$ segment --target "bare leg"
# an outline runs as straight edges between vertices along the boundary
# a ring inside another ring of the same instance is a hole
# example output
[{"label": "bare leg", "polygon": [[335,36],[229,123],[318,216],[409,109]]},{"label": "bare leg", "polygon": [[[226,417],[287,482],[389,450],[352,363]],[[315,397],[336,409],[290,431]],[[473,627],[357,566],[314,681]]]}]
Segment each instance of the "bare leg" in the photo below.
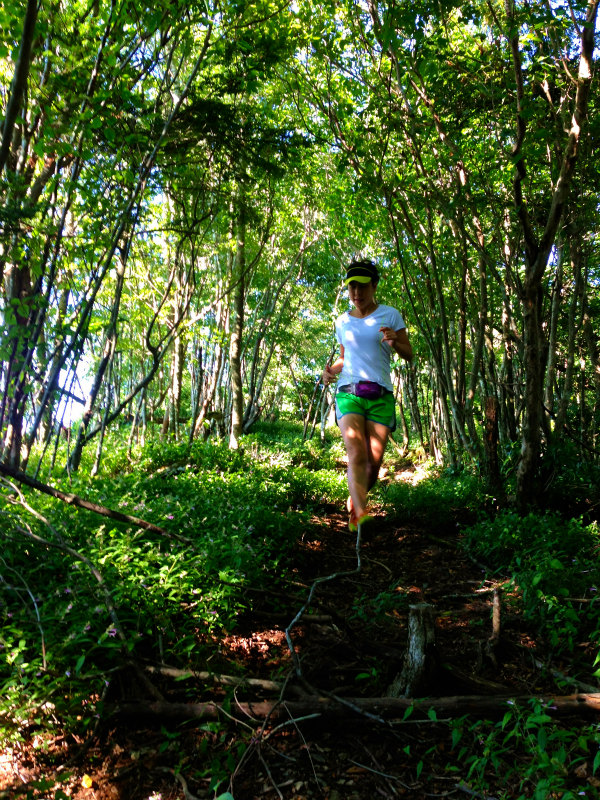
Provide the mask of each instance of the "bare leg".
[{"label": "bare leg", "polygon": [[360,518],[366,511],[366,498],[368,490],[374,485],[377,479],[383,455],[389,434],[389,430],[386,426],[366,420],[361,415],[347,414],[338,421],[344,441],[348,458],[348,488],[352,504],[352,509],[356,518]]},{"label": "bare leg", "polygon": [[367,491],[371,489],[377,481],[385,450],[390,433],[390,429],[387,426],[367,420],[366,424],[368,463],[367,472],[368,476]]},{"label": "bare leg", "polygon": [[353,414],[346,414],[339,420],[339,424],[348,457],[348,467],[347,471],[348,489],[352,503],[353,511],[356,516],[362,515],[365,509],[368,478],[367,473],[367,464],[366,421],[362,416]]}]

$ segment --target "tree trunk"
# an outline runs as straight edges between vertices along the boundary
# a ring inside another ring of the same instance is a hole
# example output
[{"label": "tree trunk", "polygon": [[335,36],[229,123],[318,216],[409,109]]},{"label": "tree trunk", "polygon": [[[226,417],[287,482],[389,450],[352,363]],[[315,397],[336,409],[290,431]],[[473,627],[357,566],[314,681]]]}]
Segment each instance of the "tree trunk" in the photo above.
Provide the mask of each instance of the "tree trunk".
[{"label": "tree trunk", "polygon": [[225,711],[216,702],[192,703],[171,703],[155,700],[123,702],[111,708],[112,715],[143,720],[168,723],[191,721],[202,719],[231,719],[231,712],[237,709],[243,722],[260,726],[265,719],[271,722],[297,720],[307,716],[320,715],[321,720],[353,720],[357,725],[361,721],[361,714],[368,715],[372,721],[374,715],[387,720],[404,720],[408,711],[413,711],[410,721],[412,727],[421,718],[426,725],[431,725],[431,711],[438,717],[473,715],[477,719],[500,719],[512,708],[519,705],[528,710],[534,700],[544,705],[544,713],[554,718],[568,717],[596,720],[600,710],[600,693],[565,695],[471,695],[421,699],[384,697],[362,698],[308,696],[301,700],[237,702],[234,709]]},{"label": "tree trunk", "polygon": [[583,321],[583,316],[581,312],[583,307],[583,260],[582,243],[580,238],[581,232],[571,225],[567,227],[569,236],[569,250],[573,272],[571,297],[568,312],[568,331],[566,347],[566,365],[555,420],[555,435],[560,438],[563,433],[567,418],[567,411],[572,398],[576,352],[577,333]]},{"label": "tree trunk", "polygon": [[400,426],[402,433],[403,444],[401,453],[404,457],[408,453],[410,445],[410,430],[406,421],[402,389],[401,378],[399,378],[399,382],[398,389],[396,393],[396,401],[398,408],[398,414],[400,422]]},{"label": "tree trunk", "polygon": [[417,436],[420,445],[423,449],[425,445],[426,434],[423,428],[423,420],[419,403],[418,388],[415,364],[410,364],[407,369],[403,370],[402,375],[405,402],[408,407],[410,415],[411,425]]},{"label": "tree trunk", "polygon": [[178,333],[174,338],[172,345],[172,351],[169,373],[169,387],[167,393],[167,408],[166,408],[161,431],[161,438],[165,441],[169,436],[173,439],[177,439],[179,422],[181,409],[181,398],[183,371],[185,359],[185,350],[183,337]]},{"label": "tree trunk", "polygon": [[432,605],[425,603],[410,605],[408,624],[408,643],[402,671],[397,675],[388,689],[387,696],[392,697],[420,697],[428,694],[439,668],[439,660],[436,647],[435,626],[435,619]]},{"label": "tree trunk", "polygon": [[587,283],[587,279],[584,283],[583,314],[583,328],[584,338],[588,356],[591,362],[593,378],[593,383],[595,390],[594,424],[589,433],[591,447],[597,448],[598,424],[597,420],[600,409],[600,349],[598,345],[597,333],[592,322],[588,299],[585,290]]},{"label": "tree trunk", "polygon": [[510,299],[512,295],[512,288],[509,283],[504,283],[504,299],[502,311],[502,326],[503,360],[501,369],[500,398],[502,409],[500,428],[500,436],[505,442],[512,443],[517,441],[518,431],[516,407],[515,399],[516,395],[515,356],[516,344],[515,346],[516,328]]},{"label": "tree trunk", "polygon": [[539,286],[535,284],[526,286],[523,297],[524,315],[524,359],[525,381],[525,412],[520,459],[517,471],[517,503],[521,511],[525,511],[535,498],[539,496],[538,474],[541,451],[543,398],[543,375],[542,371],[543,343],[543,333],[540,316]]},{"label": "tree trunk", "polygon": [[502,491],[502,481],[500,473],[498,453],[499,435],[498,413],[499,409],[499,404],[496,397],[490,396],[486,398],[485,405],[485,473],[487,482],[490,489],[495,495]]},{"label": "tree trunk", "polygon": [[9,97],[6,107],[2,129],[2,139],[0,143],[0,173],[3,171],[9,157],[13,136],[14,127],[20,110],[24,104],[27,88],[27,83],[31,62],[31,56],[34,40],[38,9],[38,0],[27,0],[27,4],[21,40]]},{"label": "tree trunk", "polygon": [[231,421],[229,444],[230,449],[237,449],[239,445],[239,439],[242,433],[244,405],[243,390],[243,383],[241,369],[241,358],[244,323],[245,290],[246,256],[246,215],[243,196],[239,202],[238,214],[235,228],[237,242],[234,263],[235,268],[233,275],[235,283],[233,290],[233,309],[229,361],[232,398]]},{"label": "tree trunk", "polygon": [[517,89],[517,135],[512,154],[517,167],[513,184],[515,204],[524,238],[525,256],[525,274],[522,293],[525,355],[525,417],[520,461],[517,470],[517,504],[522,512],[531,504],[537,495],[541,442],[544,378],[542,367],[544,353],[541,302],[544,275],[562,217],[574,173],[582,127],[586,119],[591,85],[596,23],[599,0],[591,0],[588,4],[586,21],[581,30],[581,51],[575,101],[569,134],[561,165],[560,174],[554,189],[542,236],[538,240],[534,233],[523,193],[523,184],[526,177],[526,167],[523,150],[526,133],[526,118],[523,112],[524,82],[514,10],[509,0],[504,0],[509,28],[514,32],[510,41]]},{"label": "tree trunk", "polygon": [[17,470],[21,462],[21,451],[23,440],[23,427],[25,410],[28,361],[31,344],[29,332],[29,311],[33,299],[29,265],[26,260],[23,264],[12,263],[5,275],[6,308],[8,313],[14,313],[14,323],[8,326],[11,353],[5,368],[5,377],[0,420],[0,430],[3,434],[2,453],[1,460]]},{"label": "tree trunk", "polygon": [[[76,444],[69,463],[72,470],[77,471],[80,465],[84,445],[86,441],[86,434],[93,415],[95,406],[106,372],[110,365],[115,353],[118,336],[118,331],[117,327],[125,273],[125,265],[124,260],[120,258],[117,262],[116,273],[116,281],[110,321],[106,331],[103,355],[97,368],[95,378],[88,396],[84,412],[79,429]],[[102,427],[107,423],[104,419]]]},{"label": "tree trunk", "polygon": [[[194,420],[193,427],[190,431],[190,442],[200,434],[212,406],[214,411],[218,411],[217,406],[221,407],[218,401],[218,390],[221,384],[225,362],[225,352],[220,340],[220,336],[213,336],[212,360],[203,371],[202,387],[198,387],[202,402],[200,412]],[[222,299],[217,302],[215,326],[218,331],[224,331],[228,329],[230,322],[230,313],[227,305]],[[220,283],[217,288],[220,290]]]},{"label": "tree trunk", "polygon": [[554,400],[554,392],[556,379],[558,350],[558,329],[560,313],[562,304],[564,274],[563,263],[565,244],[557,248],[558,256],[558,262],[552,287],[548,342],[548,350],[546,362],[546,368],[544,392],[544,404],[548,413],[553,412]]}]

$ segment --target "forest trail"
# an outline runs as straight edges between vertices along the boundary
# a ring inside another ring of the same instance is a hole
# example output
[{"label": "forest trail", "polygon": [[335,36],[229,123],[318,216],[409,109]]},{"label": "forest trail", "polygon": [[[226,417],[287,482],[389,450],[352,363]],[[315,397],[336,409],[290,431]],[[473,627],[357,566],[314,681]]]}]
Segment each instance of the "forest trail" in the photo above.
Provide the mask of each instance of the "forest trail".
[{"label": "forest trail", "polygon": [[[111,703],[135,701],[138,708],[160,699],[164,705],[219,702],[226,706],[216,720],[180,726],[157,715],[151,720],[117,718],[82,748],[82,742],[55,741],[46,756],[24,746],[18,754],[18,770],[23,782],[61,774],[61,766],[73,759],[65,785],[75,800],[166,800],[221,797],[238,800],[265,798],[344,800],[381,797],[481,796],[469,789],[458,749],[453,747],[450,719],[425,718],[421,712],[400,725],[378,722],[367,714],[353,711],[340,720],[313,718],[300,721],[280,715],[254,724],[246,715],[249,704],[276,699],[267,682],[276,679],[286,700],[310,697],[310,690],[342,698],[381,698],[401,668],[406,648],[409,606],[422,602],[433,606],[439,668],[428,696],[530,695],[556,690],[535,664],[541,656],[534,634],[505,598],[501,611],[502,638],[493,653],[489,650],[495,584],[486,580],[482,567],[472,562],[460,545],[459,528],[455,523],[435,530],[415,520],[380,516],[360,546],[360,568],[357,572],[356,536],[348,531],[346,515],[330,505],[314,516],[297,543],[285,585],[249,588],[248,611],[234,630],[214,640],[215,658],[208,667],[216,673],[248,676],[264,683],[233,690],[199,677],[177,680],[155,666],[147,687],[126,670],[111,686]],[[285,632],[305,603],[316,580],[310,609],[289,631],[302,676],[297,677]],[[209,791],[209,780],[216,775],[223,779],[217,792]],[[336,573],[348,573],[323,582],[319,581]]]}]

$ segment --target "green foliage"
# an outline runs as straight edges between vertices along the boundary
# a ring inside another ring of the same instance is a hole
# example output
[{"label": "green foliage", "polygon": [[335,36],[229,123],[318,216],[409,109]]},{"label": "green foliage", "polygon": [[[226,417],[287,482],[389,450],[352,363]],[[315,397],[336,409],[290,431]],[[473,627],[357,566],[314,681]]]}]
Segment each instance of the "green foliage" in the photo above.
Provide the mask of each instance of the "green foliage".
[{"label": "green foliage", "polygon": [[522,593],[522,601],[526,615],[540,623],[553,646],[572,650],[581,632],[586,629],[597,630],[597,593],[600,586],[600,568],[598,564],[599,531],[596,522],[586,526],[578,519],[564,519],[556,513],[532,514],[523,517],[512,511],[503,511],[493,518],[479,522],[465,531],[465,546],[471,554],[483,560],[495,574],[510,574]]},{"label": "green foliage", "polygon": [[484,507],[489,499],[481,478],[466,469],[456,473],[449,470],[441,471],[432,464],[424,464],[419,467],[424,477],[411,484],[401,481],[394,482],[382,492],[382,498],[390,507],[389,514],[396,514],[403,519],[414,518],[424,522],[430,522],[439,527],[445,527],[458,522],[464,523],[473,513],[472,509]]},{"label": "green foliage", "polygon": [[[4,738],[18,738],[25,722],[36,718],[42,726],[65,725],[88,729],[102,708],[102,700],[90,701],[90,696],[102,697],[112,676],[131,655],[162,660],[166,652],[170,663],[203,667],[212,650],[211,636],[234,625],[237,615],[247,606],[249,589],[262,588],[285,570],[292,545],[308,520],[311,507],[327,502],[342,502],[345,490],[344,475],[338,470],[317,468],[331,459],[319,445],[296,438],[278,443],[249,437],[242,448],[232,452],[223,443],[151,444],[141,453],[139,465],[129,464],[123,443],[108,447],[106,464],[112,473],[92,479],[78,473],[64,488],[104,505],[157,524],[185,540],[173,539],[60,505],[47,497],[33,496],[37,517],[12,502],[10,491],[1,496],[0,514],[3,522],[3,553],[0,559],[0,721]],[[24,530],[57,546],[48,546],[23,535]]]},{"label": "green foliage", "polygon": [[[573,441],[563,438],[554,438],[543,454],[541,476],[545,486],[544,506],[570,515],[583,514],[593,518],[598,516],[597,510],[600,506],[600,463],[584,457]],[[573,412],[580,414],[578,408]]]},{"label": "green foliage", "polygon": [[465,765],[468,769],[467,780],[469,786],[486,794],[492,777],[502,773],[508,793],[498,795],[499,800],[522,800],[529,798],[541,800],[551,797],[573,800],[594,791],[586,779],[577,777],[577,768],[587,762],[593,775],[597,774],[600,764],[600,733],[596,724],[569,729],[558,726],[547,713],[547,708],[537,700],[532,700],[526,708],[510,702],[502,720],[495,723],[463,717],[451,723],[452,747],[459,763],[456,770],[463,774]]},{"label": "green foliage", "polygon": [[[549,510],[555,510],[566,516],[584,515],[590,519],[598,518],[598,509],[600,505],[600,465],[594,460],[584,456],[573,441],[568,438],[553,436],[544,449],[540,463],[540,494],[536,499],[539,507]],[[508,494],[514,493],[516,474],[520,456],[521,442],[516,441],[503,445],[501,469],[505,482],[505,487]],[[574,413],[580,414],[575,408]]]},{"label": "green foliage", "polygon": [[[0,564],[0,735],[5,742],[26,737],[29,725],[54,736],[68,730],[85,735],[92,730],[110,698],[111,684],[131,656],[197,669],[216,668],[214,640],[234,626],[254,588],[265,588],[287,571],[294,542],[307,523],[310,512],[324,503],[343,504],[346,494],[345,470],[340,462],[339,439],[303,442],[298,423],[281,423],[275,426],[259,425],[235,452],[220,442],[150,443],[139,452],[139,462],[128,461],[126,444],[114,435],[107,450],[106,474],[90,479],[82,472],[63,488],[160,525],[185,540],[169,538],[124,524],[115,524],[37,495],[26,498],[38,516],[28,512],[7,489],[1,496],[3,548]],[[598,528],[551,514],[523,517],[505,511],[466,530],[465,546],[498,574],[510,573],[521,589],[527,615],[540,620],[551,641],[560,646],[580,640],[582,626],[597,639],[596,602],[590,602],[576,617],[571,596],[591,597],[600,577],[595,563],[598,546]],[[511,705],[501,723],[464,719],[451,723],[452,754],[448,754],[447,771],[457,770],[473,789],[484,792],[491,775],[501,769],[522,797],[577,796],[576,768],[585,761],[599,771],[597,726],[559,729],[540,705],[523,710]],[[396,481],[379,491],[390,512],[442,526],[455,525],[487,502],[480,480],[466,471],[451,474],[428,467],[413,487]],[[223,722],[210,722],[200,728],[201,773],[217,796],[227,797],[226,782],[249,744],[243,737],[233,738]],[[394,580],[374,598],[356,597],[354,615],[369,622],[406,609],[409,599]],[[379,663],[366,662],[353,678],[358,692],[379,693],[386,678]],[[163,730],[159,752],[178,747],[179,731]],[[25,531],[73,548],[48,547],[23,535]],[[393,467],[393,454],[388,452],[387,463]],[[89,565],[101,574],[101,584]]]}]

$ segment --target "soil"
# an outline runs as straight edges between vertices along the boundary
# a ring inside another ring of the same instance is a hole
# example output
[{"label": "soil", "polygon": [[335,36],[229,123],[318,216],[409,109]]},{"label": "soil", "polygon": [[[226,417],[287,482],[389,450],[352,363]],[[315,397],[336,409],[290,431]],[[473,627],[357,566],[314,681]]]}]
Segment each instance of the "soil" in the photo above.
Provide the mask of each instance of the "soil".
[{"label": "soil", "polygon": [[[428,697],[470,696],[482,698],[498,695],[538,695],[557,691],[549,670],[540,671],[544,645],[521,617],[506,588],[502,594],[500,640],[491,647],[495,582],[488,580],[482,566],[472,562],[461,546],[458,523],[433,529],[414,520],[379,518],[360,542],[348,531],[346,514],[327,506],[316,515],[299,541],[287,584],[252,592],[252,612],[239,621],[237,629],[220,638],[211,671],[280,682],[282,689],[275,693],[264,686],[229,688],[221,684],[151,672],[147,686],[135,675],[121,676],[115,701],[132,700],[149,708],[160,692],[165,704],[215,701],[224,706],[217,718],[180,723],[159,715],[118,717],[100,725],[87,742],[64,736],[42,742],[32,735],[30,740],[0,757],[0,797],[60,798],[65,796],[80,800],[166,800],[220,797],[230,791],[235,800],[289,799],[358,800],[373,798],[489,797],[505,792],[515,756],[508,754],[506,772],[486,774],[487,794],[477,792],[466,756],[477,748],[476,714],[457,723],[455,715],[441,716],[418,711],[383,720],[377,712],[354,709],[350,698],[382,698],[402,668],[407,648],[407,623],[411,605],[430,604],[435,622],[435,645],[425,693]],[[256,720],[245,704],[279,700],[314,700],[314,710],[299,719],[281,705],[271,717]],[[320,715],[313,692],[347,701],[343,714]],[[465,751],[454,738],[460,726],[468,733]],[[292,620],[306,603],[312,588],[311,602],[302,618],[290,628]],[[35,782],[44,779],[55,787],[45,792]],[[211,777],[223,779],[216,792],[210,786]],[[296,656],[294,660],[285,633],[287,628]]]}]

